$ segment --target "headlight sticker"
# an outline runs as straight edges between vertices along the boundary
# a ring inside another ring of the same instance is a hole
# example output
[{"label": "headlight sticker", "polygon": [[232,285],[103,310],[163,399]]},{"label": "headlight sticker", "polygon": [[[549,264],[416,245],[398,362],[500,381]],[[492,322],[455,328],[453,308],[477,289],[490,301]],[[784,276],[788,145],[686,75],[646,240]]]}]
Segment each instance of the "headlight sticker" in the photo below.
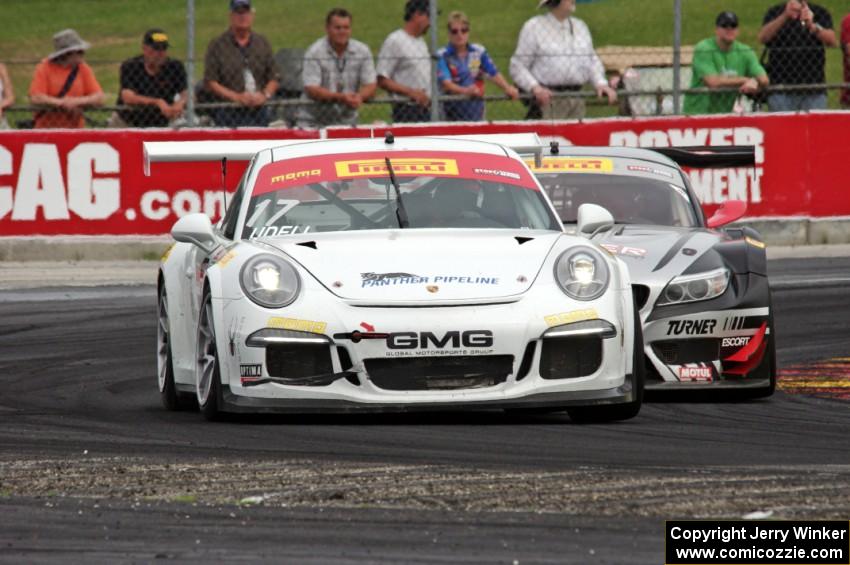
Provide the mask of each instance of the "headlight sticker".
[{"label": "headlight sticker", "polygon": [[302,331],[321,334],[325,333],[327,326],[326,322],[279,317],[270,317],[266,324],[268,328]]},{"label": "headlight sticker", "polygon": [[592,308],[584,309],[544,316],[544,320],[549,327],[589,320],[598,319],[598,314],[596,310]]}]

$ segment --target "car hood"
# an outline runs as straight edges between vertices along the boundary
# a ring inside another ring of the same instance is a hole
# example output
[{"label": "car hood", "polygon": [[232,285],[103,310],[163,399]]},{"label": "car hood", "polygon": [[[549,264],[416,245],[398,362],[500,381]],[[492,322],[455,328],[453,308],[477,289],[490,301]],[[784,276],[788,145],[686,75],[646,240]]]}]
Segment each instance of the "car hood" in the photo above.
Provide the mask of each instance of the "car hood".
[{"label": "car hood", "polygon": [[381,303],[417,301],[431,302],[498,299],[520,295],[530,288],[548,254],[562,233],[546,231],[411,229],[314,234],[310,239],[286,238],[267,240],[266,243],[282,251],[308,271],[331,292],[343,299]]},{"label": "car hood", "polygon": [[659,226],[646,226],[626,225],[617,227],[594,238],[594,241],[622,259],[627,264],[634,283],[647,284],[656,281],[667,281],[680,274],[721,240],[721,235],[716,232],[699,228],[682,228]]}]

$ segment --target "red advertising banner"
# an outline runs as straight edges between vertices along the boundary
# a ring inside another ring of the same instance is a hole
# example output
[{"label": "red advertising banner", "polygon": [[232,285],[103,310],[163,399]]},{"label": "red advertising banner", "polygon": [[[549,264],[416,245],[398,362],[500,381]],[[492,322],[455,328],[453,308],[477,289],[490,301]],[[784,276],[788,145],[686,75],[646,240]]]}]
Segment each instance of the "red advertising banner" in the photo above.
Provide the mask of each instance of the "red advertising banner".
[{"label": "red advertising banner", "polygon": [[[618,118],[569,123],[523,122],[481,124],[446,124],[395,126],[391,128],[395,135],[428,135],[536,132],[547,140],[557,139],[563,143],[575,145],[644,147],[753,145],[756,149],[756,166],[713,169],[686,169],[695,190],[705,208],[710,212],[720,203],[734,198],[748,202],[747,218],[816,217],[850,216],[850,144],[847,139],[850,131],[850,112],[817,112],[807,114],[768,114],[648,118]],[[327,137],[352,137],[383,134],[385,128],[330,128]]]},{"label": "red advertising banner", "polygon": [[[167,141],[319,138],[319,131],[268,129],[242,129],[234,130],[144,130],[12,131],[0,132],[0,236],[59,235],[166,235],[177,218],[191,212],[205,212],[216,220],[222,212],[224,199],[219,163],[155,163],[150,177],[144,175],[142,141]],[[755,145],[757,164],[753,167],[687,170],[690,180],[706,208],[733,198],[748,202],[747,218],[809,217],[818,218],[850,216],[850,144],[846,140],[850,125],[850,112],[817,112],[806,114],[758,114],[741,116],[641,118],[619,118],[570,123],[532,122],[397,125],[387,128],[329,128],[326,136],[336,138],[382,135],[389,128],[396,135],[428,135],[536,132],[546,139],[559,139],[563,144],[650,147],[705,145]],[[226,188],[233,191],[245,167],[245,163],[229,163]]]},{"label": "red advertising banner", "polygon": [[[160,235],[168,233],[176,219],[190,212],[204,212],[216,219],[222,214],[224,198],[220,163],[157,163],[152,166],[151,176],[144,176],[142,141],[170,141],[317,138],[317,131],[254,129],[249,130],[64,130],[60,131],[40,130],[0,133],[0,236],[72,235]],[[226,189],[233,192],[246,166],[247,162],[230,162],[227,168]]]}]

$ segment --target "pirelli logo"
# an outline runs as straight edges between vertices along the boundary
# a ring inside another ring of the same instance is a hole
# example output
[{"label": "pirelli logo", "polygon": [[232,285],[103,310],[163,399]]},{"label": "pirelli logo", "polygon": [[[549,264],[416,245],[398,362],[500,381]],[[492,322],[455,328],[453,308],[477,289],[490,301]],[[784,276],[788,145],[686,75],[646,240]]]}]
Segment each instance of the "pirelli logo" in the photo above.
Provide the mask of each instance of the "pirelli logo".
[{"label": "pirelli logo", "polygon": [[535,170],[539,172],[558,172],[562,171],[573,172],[613,172],[613,163],[610,159],[592,158],[572,158],[554,159],[544,159],[540,167],[535,167],[533,161],[528,163]]},{"label": "pirelli logo", "polygon": [[[424,175],[455,176],[459,175],[457,161],[453,159],[422,159],[400,158],[391,160],[394,172],[398,175]],[[385,175],[388,171],[385,159],[365,159],[363,160],[341,161],[335,163],[337,176],[343,178]]]},{"label": "pirelli logo", "polygon": [[273,176],[271,179],[271,183],[277,183],[309,178],[321,175],[321,169],[312,169],[286,173],[284,174]]}]

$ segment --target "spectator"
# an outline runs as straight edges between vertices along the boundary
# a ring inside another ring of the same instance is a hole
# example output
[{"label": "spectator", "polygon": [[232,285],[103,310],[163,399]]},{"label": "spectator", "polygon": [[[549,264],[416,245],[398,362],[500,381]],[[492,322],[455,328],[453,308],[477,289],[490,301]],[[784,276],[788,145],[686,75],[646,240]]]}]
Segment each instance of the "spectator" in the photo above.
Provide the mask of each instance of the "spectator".
[{"label": "spectator", "polygon": [[481,99],[484,95],[484,75],[488,76],[512,99],[516,100],[519,96],[518,90],[509,84],[498,70],[483,46],[479,44],[469,43],[470,22],[466,15],[459,11],[453,11],[448,18],[449,45],[439,51],[438,79],[445,93],[469,96],[470,101],[448,101],[443,104],[446,119],[453,121],[479,121],[484,119],[484,103]]},{"label": "spectator", "polygon": [[0,62],[0,129],[8,129],[9,127],[8,122],[5,116],[5,110],[9,107],[14,104],[15,99],[13,87],[8,74],[7,67]]},{"label": "spectator", "polygon": [[[693,55],[691,88],[707,87],[711,89],[737,87],[740,93],[751,95],[768,85],[769,81],[765,70],[750,47],[736,41],[739,32],[737,15],[726,10],[716,17],[715,37],[702,40],[695,46]],[[721,93],[703,94],[687,94],[684,103],[684,114],[730,113],[733,109],[738,93],[726,91]]]},{"label": "spectator", "polygon": [[269,121],[269,113],[265,104],[278,89],[278,77],[271,46],[265,37],[252,31],[255,13],[250,0],[230,0],[230,26],[228,30],[209,43],[205,56],[205,87],[217,100],[234,103],[238,107],[218,108],[211,112],[217,125],[229,127],[248,126],[267,126]]},{"label": "spectator", "polygon": [[572,16],[576,9],[576,0],[539,0],[538,9],[547,6],[549,14],[536,16],[526,22],[520,33],[516,50],[510,61],[510,72],[516,84],[523,90],[532,94],[527,119],[582,118],[585,114],[585,103],[581,97],[553,97],[553,92],[579,91],[586,82],[592,83],[599,97],[606,96],[610,104],[616,104],[617,94],[607,83],[603,65],[594,50],[590,31],[583,21]]},{"label": "spectator", "polygon": [[[843,77],[845,83],[850,83],[850,12],[842,19],[841,32],[841,44],[843,56]],[[850,88],[844,88],[841,94],[841,104],[843,108],[850,109]]]},{"label": "spectator", "polygon": [[120,111],[109,121],[112,127],[165,127],[173,120],[182,117],[187,97],[187,75],[182,62],[168,58],[167,50],[169,46],[168,37],[162,29],[150,29],[144,34],[142,44],[142,54],[122,62],[120,73],[120,91],[117,103],[132,108]]},{"label": "spectator", "polygon": [[375,67],[369,47],[360,41],[351,39],[353,18],[350,12],[341,8],[334,8],[326,15],[326,36],[313,43],[305,53],[302,73],[304,89],[302,100],[312,99],[316,103],[299,108],[298,126],[303,127],[319,127],[335,124],[353,125],[357,123],[359,107],[374,95],[377,87]]},{"label": "spectator", "polygon": [[34,116],[34,128],[83,128],[85,124],[83,112],[85,108],[102,105],[104,101],[104,94],[90,66],[83,61],[85,53],[91,45],[83,40],[74,29],[66,29],[53,36],[54,52],[36,66],[33,79],[29,91],[30,102],[45,109],[37,111]]},{"label": "spectator", "polygon": [[430,106],[431,76],[430,54],[423,36],[430,26],[430,7],[429,0],[408,0],[405,6],[404,19],[405,23],[403,27],[391,33],[385,40],[379,52],[377,63],[378,86],[391,93],[395,101],[392,105],[392,118],[394,122],[430,121]]},{"label": "spectator", "polygon": [[[808,3],[804,0],[788,0],[783,4],[774,5],[766,13],[757,39],[769,49],[768,72],[771,85],[794,85],[817,84],[825,82],[825,46],[836,47],[838,43],[834,30],[830,13],[821,6]],[[799,90],[772,92],[767,96],[770,111],[797,111],[817,109],[825,109],[827,105],[826,90],[820,88]]]}]

